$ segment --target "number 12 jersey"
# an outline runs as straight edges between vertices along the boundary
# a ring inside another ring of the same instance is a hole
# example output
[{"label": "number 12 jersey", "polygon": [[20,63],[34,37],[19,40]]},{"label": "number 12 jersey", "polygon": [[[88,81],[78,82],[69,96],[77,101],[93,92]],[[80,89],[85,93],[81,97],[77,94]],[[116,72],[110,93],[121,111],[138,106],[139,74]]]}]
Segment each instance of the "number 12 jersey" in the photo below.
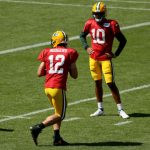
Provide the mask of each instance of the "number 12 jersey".
[{"label": "number 12 jersey", "polygon": [[55,48],[47,48],[42,51],[41,52],[38,57],[38,60],[42,61],[40,62],[45,62],[46,75],[45,82],[45,88],[53,88],[66,89],[66,85],[69,69],[71,64],[76,62],[77,58],[78,58],[78,54],[76,50],[72,48],[66,48],[62,46],[59,46]]}]

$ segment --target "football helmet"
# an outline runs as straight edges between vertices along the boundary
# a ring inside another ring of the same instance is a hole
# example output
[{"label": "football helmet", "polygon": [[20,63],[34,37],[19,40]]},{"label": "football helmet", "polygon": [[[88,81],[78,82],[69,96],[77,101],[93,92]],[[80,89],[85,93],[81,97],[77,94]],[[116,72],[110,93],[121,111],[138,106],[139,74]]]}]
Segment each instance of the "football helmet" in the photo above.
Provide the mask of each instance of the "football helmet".
[{"label": "football helmet", "polygon": [[66,33],[63,31],[57,31],[55,32],[54,32],[51,38],[51,43],[52,47],[56,47],[60,44],[67,44],[68,40]]},{"label": "football helmet", "polygon": [[100,22],[104,17],[105,19],[106,11],[106,5],[102,2],[98,2],[94,4],[92,8],[92,14],[94,18],[96,21],[96,22]]}]

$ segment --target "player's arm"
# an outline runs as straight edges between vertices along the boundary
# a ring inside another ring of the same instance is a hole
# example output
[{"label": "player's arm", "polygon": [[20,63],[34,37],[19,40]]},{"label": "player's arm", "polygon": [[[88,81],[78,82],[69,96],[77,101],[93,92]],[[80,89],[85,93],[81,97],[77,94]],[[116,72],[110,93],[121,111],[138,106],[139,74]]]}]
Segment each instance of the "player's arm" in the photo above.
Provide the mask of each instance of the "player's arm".
[{"label": "player's arm", "polygon": [[80,36],[80,40],[84,48],[87,52],[89,55],[93,53],[94,52],[92,48],[88,46],[88,44],[86,38],[86,36],[89,34],[86,32],[81,32]]},{"label": "player's arm", "polygon": [[80,40],[85,50],[89,47],[87,42],[86,37],[88,34],[87,32],[81,32],[80,35]]},{"label": "player's arm", "polygon": [[39,66],[37,72],[37,76],[39,77],[47,75],[46,74],[45,66],[45,62],[41,62]]},{"label": "player's arm", "polygon": [[119,56],[126,44],[127,40],[123,34],[121,33],[123,32],[120,32],[115,35],[116,38],[119,42],[119,44],[117,49],[114,54],[114,58],[115,57]]},{"label": "player's arm", "polygon": [[78,72],[77,68],[76,63],[72,63],[70,66],[69,72],[71,77],[75,79],[78,77]]}]

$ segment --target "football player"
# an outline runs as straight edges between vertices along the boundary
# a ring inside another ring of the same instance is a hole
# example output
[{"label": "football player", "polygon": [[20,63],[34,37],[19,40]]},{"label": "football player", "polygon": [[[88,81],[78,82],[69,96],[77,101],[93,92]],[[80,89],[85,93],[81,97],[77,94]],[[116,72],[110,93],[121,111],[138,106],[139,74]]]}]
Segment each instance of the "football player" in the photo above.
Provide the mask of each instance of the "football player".
[{"label": "football player", "polygon": [[[98,2],[93,5],[92,10],[92,14],[93,18],[88,19],[85,24],[83,30],[80,35],[80,39],[83,46],[89,55],[89,63],[91,75],[93,79],[95,82],[95,89],[97,101],[98,108],[96,112],[93,113],[89,116],[96,116],[103,115],[104,111],[103,104],[103,98],[102,77],[102,73],[104,76],[105,82],[106,82],[111,91],[113,97],[117,105],[119,115],[123,118],[129,118],[129,117],[125,112],[122,105],[120,96],[119,91],[115,83],[114,76],[114,70],[112,62],[112,58],[114,58],[118,57],[125,46],[127,41],[125,37],[121,31],[118,23],[116,20],[106,19],[106,5],[102,2]],[[115,52],[113,54],[112,49],[112,47],[114,38],[116,38],[117,39],[119,43],[117,48]],[[91,46],[88,45],[86,38],[88,34],[90,34],[91,40]]]},{"label": "football player", "polygon": [[60,135],[60,129],[62,120],[65,118],[66,109],[67,105],[66,95],[65,90],[66,92],[66,84],[67,78],[69,73],[71,77],[75,79],[78,77],[78,73],[76,65],[76,61],[78,57],[78,54],[76,50],[72,48],[67,48],[68,40],[66,33],[63,31],[57,31],[52,35],[51,42],[52,48],[46,48],[42,50],[38,57],[38,60],[41,61],[41,62],[38,68],[37,75],[40,77],[45,76],[45,93],[49,99],[50,102],[54,108],[54,114],[53,114],[49,116],[44,120],[40,123],[30,127],[32,137],[36,145],[38,144],[37,139],[40,132],[46,127],[53,125],[54,134],[53,138],[53,145],[56,146],[64,145],[68,145],[69,143],[64,140],[63,139]]}]

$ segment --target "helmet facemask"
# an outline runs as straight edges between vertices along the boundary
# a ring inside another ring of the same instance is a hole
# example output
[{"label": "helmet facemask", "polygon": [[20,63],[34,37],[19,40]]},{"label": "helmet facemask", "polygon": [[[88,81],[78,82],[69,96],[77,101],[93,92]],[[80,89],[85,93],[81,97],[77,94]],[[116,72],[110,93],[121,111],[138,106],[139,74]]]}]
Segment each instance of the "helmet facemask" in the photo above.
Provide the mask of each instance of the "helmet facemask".
[{"label": "helmet facemask", "polygon": [[96,22],[101,22],[104,17],[105,19],[105,12],[100,12],[94,13],[95,12],[92,13],[94,20],[95,18]]}]

